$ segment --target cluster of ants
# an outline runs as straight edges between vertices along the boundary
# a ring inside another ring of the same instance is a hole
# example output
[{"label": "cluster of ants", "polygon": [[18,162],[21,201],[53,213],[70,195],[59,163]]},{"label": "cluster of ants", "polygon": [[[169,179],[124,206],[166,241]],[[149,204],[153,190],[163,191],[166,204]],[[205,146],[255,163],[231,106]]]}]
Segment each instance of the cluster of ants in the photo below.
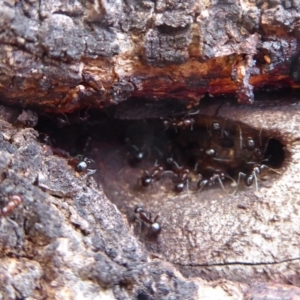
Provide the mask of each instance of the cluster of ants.
[{"label": "cluster of ants", "polygon": [[[165,130],[169,131],[172,138],[172,142],[168,144],[166,154],[157,155],[154,165],[150,168],[142,171],[142,175],[137,180],[137,185],[143,188],[147,188],[162,179],[163,177],[171,174],[175,192],[180,193],[186,189],[188,193],[191,185],[195,191],[201,191],[206,187],[214,186],[217,182],[224,191],[228,192],[225,187],[224,181],[229,181],[234,188],[232,194],[234,194],[243,180],[245,187],[251,187],[255,182],[256,190],[258,190],[258,182],[262,174],[263,170],[268,170],[276,173],[280,173],[269,166],[270,162],[274,160],[273,153],[268,149],[271,139],[263,135],[261,131],[256,131],[249,127],[243,124],[224,120],[220,118],[216,118],[199,115],[161,120]],[[134,211],[137,219],[147,226],[151,234],[158,234],[161,230],[161,226],[158,221],[158,216],[152,219],[150,212],[147,211],[140,207],[136,207]],[[140,149],[135,145],[130,145],[127,157],[130,165],[140,163],[152,152],[142,147]]]},{"label": "cluster of ants", "polygon": [[[143,170],[143,174],[137,180],[139,186],[147,187],[162,179],[164,176],[171,175],[174,186],[174,192],[179,193],[186,189],[188,192],[191,186],[198,191],[202,191],[205,186],[212,186],[217,183],[226,191],[223,181],[230,181],[235,188],[233,192],[234,194],[242,181],[248,187],[255,183],[256,189],[258,189],[258,180],[264,169],[279,173],[268,165],[271,158],[268,149],[270,139],[262,135],[262,131],[258,132],[243,124],[235,123],[217,118],[212,118],[197,114],[197,116],[180,117],[176,118],[162,120],[165,130],[170,132],[171,140],[167,141],[166,151],[163,153],[155,148],[159,154],[156,158],[154,165],[150,169]],[[127,155],[129,163],[137,165],[150,155],[151,150],[140,147],[131,144]]]},{"label": "cluster of ants", "polygon": [[[139,189],[148,189],[159,181],[167,179],[171,181],[175,193],[180,193],[184,191],[190,191],[201,192],[204,188],[218,185],[228,194],[226,182],[230,183],[232,195],[236,192],[242,181],[247,188],[254,184],[258,190],[258,182],[262,176],[263,170],[270,170],[278,173],[271,163],[274,154],[269,151],[271,138],[264,135],[262,131],[258,131],[244,124],[216,117],[202,115],[197,112],[190,112],[177,116],[152,120],[145,120],[139,123],[147,128],[139,140],[138,125],[119,121],[121,134],[124,138],[126,147],[126,159],[130,167],[140,168],[142,173],[136,179],[136,184]],[[72,158],[67,152],[61,154],[61,150],[51,147],[54,154],[65,157],[78,173],[82,173],[88,176],[95,173],[96,169],[90,169],[89,165],[93,163],[92,159],[79,155]],[[141,207],[136,207],[134,211],[136,218],[148,227],[152,233],[157,234],[162,230],[158,221],[158,217],[152,218],[150,213]],[[97,126],[97,130],[89,130],[89,135],[99,131]],[[72,123],[66,116],[68,126]],[[151,144],[149,140],[153,139],[158,139]],[[86,155],[86,145],[82,152]],[[94,125],[90,119],[87,124]],[[59,127],[67,126],[61,122]],[[87,120],[80,117],[80,122]],[[114,119],[114,124],[118,122]],[[89,141],[93,140],[91,136]]]}]

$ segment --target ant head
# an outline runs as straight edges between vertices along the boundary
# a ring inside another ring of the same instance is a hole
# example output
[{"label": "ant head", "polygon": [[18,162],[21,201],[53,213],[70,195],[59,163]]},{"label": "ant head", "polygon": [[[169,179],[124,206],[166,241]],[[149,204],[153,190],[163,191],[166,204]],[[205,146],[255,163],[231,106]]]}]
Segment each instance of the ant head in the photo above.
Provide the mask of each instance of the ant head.
[{"label": "ant head", "polygon": [[135,146],[132,146],[131,150],[128,154],[128,161],[130,165],[134,165],[138,164],[145,158],[145,154],[143,150],[139,149]]},{"label": "ant head", "polygon": [[152,181],[152,178],[147,174],[145,174],[143,178],[141,180],[142,185],[145,187],[150,185]]},{"label": "ant head", "polygon": [[144,153],[143,152],[139,152],[135,154],[134,157],[133,157],[136,162],[141,162],[142,161],[144,157]]},{"label": "ant head", "polygon": [[185,183],[184,182],[180,182],[176,184],[175,185],[175,192],[179,193],[182,192],[185,186]]},{"label": "ant head", "polygon": [[135,206],[134,212],[137,213],[143,212],[143,211],[142,207],[138,207],[140,206],[136,207]]},{"label": "ant head", "polygon": [[222,181],[225,180],[225,173],[221,172],[220,174],[219,172],[219,177]]},{"label": "ant head", "polygon": [[212,127],[212,129],[216,132],[218,132],[221,128],[220,123],[216,122],[213,122]]},{"label": "ant head", "polygon": [[253,151],[253,153],[256,159],[262,159],[263,155],[262,151],[258,148],[255,148]]},{"label": "ant head", "polygon": [[206,150],[205,153],[210,156],[214,156],[216,153],[216,151],[212,148],[210,148]]},{"label": "ant head", "polygon": [[[252,137],[248,137],[246,141],[246,149],[250,150],[254,150],[255,146],[255,142],[253,138]],[[256,149],[258,149],[257,147]]]},{"label": "ant head", "polygon": [[77,172],[83,172],[87,171],[87,167],[88,167],[86,162],[84,161],[82,161],[78,163],[75,169],[76,169]]},{"label": "ant head", "polygon": [[163,120],[163,123],[166,129],[167,128],[170,126],[170,121],[168,120]]}]

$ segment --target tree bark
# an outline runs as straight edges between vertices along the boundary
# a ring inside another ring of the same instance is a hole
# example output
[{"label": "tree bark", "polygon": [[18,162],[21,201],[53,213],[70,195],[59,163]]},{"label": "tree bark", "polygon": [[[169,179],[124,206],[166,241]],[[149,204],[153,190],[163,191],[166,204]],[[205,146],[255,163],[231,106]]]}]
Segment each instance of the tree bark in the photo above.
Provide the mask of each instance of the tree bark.
[{"label": "tree bark", "polygon": [[[131,208],[136,204],[143,204],[161,216],[162,232],[155,238],[148,238],[139,228],[138,222],[128,223],[116,207],[105,195],[101,187],[94,180],[75,171],[64,158],[53,154],[49,146],[40,144],[37,140],[38,133],[24,124],[35,125],[36,117],[29,111],[23,111],[20,116],[17,110],[1,107],[1,140],[0,144],[1,158],[1,213],[12,195],[22,196],[23,202],[9,214],[0,218],[1,278],[0,288],[3,299],[16,299],[30,297],[37,299],[51,298],[90,299],[167,299],[171,298],[186,299],[292,299],[299,297],[299,232],[298,225],[299,201],[296,175],[299,170],[298,150],[299,104],[295,103],[282,107],[282,100],[278,106],[265,107],[261,116],[261,105],[243,108],[225,105],[218,109],[218,115],[224,117],[234,112],[235,120],[243,119],[259,129],[270,132],[284,143],[288,157],[279,175],[260,184],[259,192],[254,187],[230,196],[220,189],[209,189],[199,193],[176,195],[161,193],[160,189],[141,197],[129,190],[119,178],[110,176],[109,163],[96,171],[109,180],[111,193],[116,190],[124,207]],[[208,115],[216,111],[214,106],[205,111]],[[136,172],[128,167],[121,172]],[[107,183],[103,183],[108,196]],[[118,163],[117,157],[113,155],[114,162]],[[286,122],[286,118],[294,122]]]},{"label": "tree bark", "polygon": [[20,2],[2,1],[1,22],[0,51],[1,65],[0,84],[1,99],[10,104],[17,104],[64,112],[71,111],[84,106],[93,106],[100,107],[121,102],[130,97],[154,99],[172,98],[183,99],[193,104],[198,103],[205,94],[216,95],[237,93],[238,101],[242,103],[253,103],[253,88],[286,86],[299,87],[299,1],[242,3],[234,0],[226,1],[199,2],[191,0],[183,4],[179,1],[163,2],[141,1],[117,1],[113,3],[104,1],[75,1],[71,4],[65,1],[24,1]]},{"label": "tree bark", "polygon": [[[229,196],[220,189],[205,190],[197,194],[167,195],[159,190],[143,196],[128,190],[128,182],[113,178],[106,159],[97,171],[105,189],[119,192],[119,199],[108,199],[94,179],[80,174],[62,157],[54,156],[50,147],[40,144],[37,140],[38,133],[30,127],[35,126],[37,119],[35,112],[1,107],[0,168],[1,182],[0,253],[1,257],[0,278],[0,291],[3,299],[31,298],[110,299],[260,299],[290,299],[299,297],[299,193],[297,176],[299,169],[298,149],[299,105],[296,98],[293,104],[286,104],[286,97],[277,103],[272,99],[263,105],[257,104],[246,107],[230,104],[211,106],[200,113],[244,123],[281,141],[285,147],[286,159],[280,173],[264,183],[257,192],[254,188]],[[69,112],[84,107],[104,107],[118,103],[117,115],[121,118],[143,118],[140,104],[145,100],[184,100],[189,105],[197,105],[204,95],[236,94],[239,103],[253,103],[253,89],[287,87],[299,88],[299,1],[272,2],[199,1],[126,1],[104,2],[86,1],[1,1],[0,24],[0,90],[2,103],[49,112]],[[153,214],[162,216],[162,231],[153,241],[138,231],[138,224],[126,220],[123,213],[136,204],[150,206]],[[20,195],[24,202],[7,215],[4,210],[13,195]],[[122,165],[122,177],[136,178],[135,170]],[[119,104],[129,98],[137,99],[138,115],[133,107]],[[112,163],[121,161],[127,151],[122,149],[109,159]],[[148,109],[144,114],[161,118],[160,112],[156,115]]]}]

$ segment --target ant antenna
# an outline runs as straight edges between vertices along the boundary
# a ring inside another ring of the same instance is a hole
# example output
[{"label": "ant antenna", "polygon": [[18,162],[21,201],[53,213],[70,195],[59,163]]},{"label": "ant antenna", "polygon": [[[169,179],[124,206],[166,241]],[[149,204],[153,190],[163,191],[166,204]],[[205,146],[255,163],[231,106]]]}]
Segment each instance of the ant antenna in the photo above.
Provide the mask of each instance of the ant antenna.
[{"label": "ant antenna", "polygon": [[172,162],[175,166],[177,169],[181,169],[182,167],[181,165],[181,168],[175,160],[172,161]]},{"label": "ant antenna", "polygon": [[223,138],[224,137],[223,135],[225,132],[227,137],[229,135],[226,133],[225,126],[227,119],[224,120],[223,128],[221,136]]},{"label": "ant antenna", "polygon": [[65,118],[65,119],[67,122],[69,126],[70,124],[69,120],[66,114],[65,113],[61,113]]}]

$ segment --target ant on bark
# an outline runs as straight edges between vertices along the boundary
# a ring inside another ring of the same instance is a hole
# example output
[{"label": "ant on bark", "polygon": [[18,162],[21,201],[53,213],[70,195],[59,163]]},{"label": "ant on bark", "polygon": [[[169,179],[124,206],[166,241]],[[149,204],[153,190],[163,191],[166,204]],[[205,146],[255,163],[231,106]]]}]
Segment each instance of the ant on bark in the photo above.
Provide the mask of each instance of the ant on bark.
[{"label": "ant on bark", "polygon": [[88,165],[94,162],[93,160],[83,156],[84,155],[77,155],[76,157],[69,159],[69,164],[74,166],[76,171],[79,173],[86,173],[84,177],[90,176],[96,172],[96,169],[90,169],[89,170]]},{"label": "ant on bark", "polygon": [[141,207],[136,207],[134,210],[137,219],[141,221],[142,223],[146,224],[149,229],[150,229],[151,233],[155,235],[159,234],[161,230],[161,226],[158,222],[158,221],[159,216],[157,215],[153,220],[150,212],[146,211]]},{"label": "ant on bark", "polygon": [[266,169],[274,172],[278,174],[281,174],[276,170],[271,168],[263,164],[254,164],[254,165],[250,173],[247,174],[239,171],[237,187],[238,186],[240,181],[240,177],[243,176],[244,178],[244,184],[248,187],[250,187],[255,181],[256,190],[258,190],[258,181],[259,177],[261,174],[263,169]]},{"label": "ant on bark", "polygon": [[165,129],[174,128],[176,132],[178,128],[186,129],[191,128],[189,129],[193,130],[193,126],[195,123],[195,119],[189,116],[198,114],[200,112],[198,111],[190,113],[183,117],[171,118],[162,120],[165,127]]},{"label": "ant on bark", "polygon": [[185,166],[179,166],[177,162],[171,157],[169,158],[167,158],[166,163],[171,166],[172,170],[170,171],[172,172],[176,175],[175,176],[173,179],[174,184],[175,182],[174,190],[175,188],[175,192],[179,193],[183,191],[185,187],[187,187],[187,191],[189,190],[188,187],[189,179],[190,181],[189,174],[190,170],[189,169],[184,167]]},{"label": "ant on bark", "polygon": [[149,171],[148,170],[144,170],[144,175],[137,181],[140,181],[142,185],[142,186],[146,187],[153,183],[154,182],[160,180],[163,175],[164,171],[165,172],[164,168],[160,165],[156,163],[154,167]]}]

